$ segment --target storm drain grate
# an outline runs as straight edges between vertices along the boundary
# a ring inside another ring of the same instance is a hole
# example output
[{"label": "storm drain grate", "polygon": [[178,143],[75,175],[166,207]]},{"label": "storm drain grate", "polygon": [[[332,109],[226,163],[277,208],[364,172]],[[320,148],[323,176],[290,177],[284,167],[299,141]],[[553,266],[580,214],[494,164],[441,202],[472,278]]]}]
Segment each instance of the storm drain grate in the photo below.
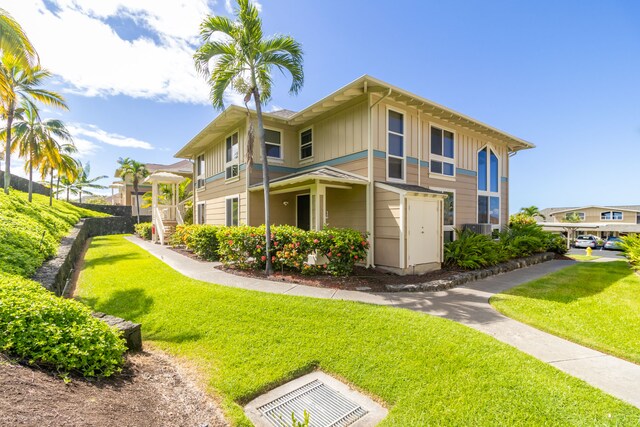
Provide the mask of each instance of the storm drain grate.
[{"label": "storm drain grate", "polygon": [[346,427],[367,414],[368,411],[319,380],[315,380],[257,408],[260,413],[275,427],[290,426],[293,413],[298,421],[302,421],[305,409],[310,415],[310,427]]}]

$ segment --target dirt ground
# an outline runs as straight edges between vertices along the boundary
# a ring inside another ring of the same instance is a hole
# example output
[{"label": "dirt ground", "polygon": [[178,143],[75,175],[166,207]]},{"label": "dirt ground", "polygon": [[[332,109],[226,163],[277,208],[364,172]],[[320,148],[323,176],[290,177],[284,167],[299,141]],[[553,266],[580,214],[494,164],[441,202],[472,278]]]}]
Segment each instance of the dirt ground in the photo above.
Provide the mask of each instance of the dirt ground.
[{"label": "dirt ground", "polygon": [[158,352],[144,352],[127,356],[127,366],[117,378],[90,381],[74,378],[70,384],[65,384],[62,379],[47,372],[17,364],[0,355],[0,426],[136,426],[156,426],[215,427],[228,425],[215,402],[198,388],[184,369],[178,366],[168,357]]}]

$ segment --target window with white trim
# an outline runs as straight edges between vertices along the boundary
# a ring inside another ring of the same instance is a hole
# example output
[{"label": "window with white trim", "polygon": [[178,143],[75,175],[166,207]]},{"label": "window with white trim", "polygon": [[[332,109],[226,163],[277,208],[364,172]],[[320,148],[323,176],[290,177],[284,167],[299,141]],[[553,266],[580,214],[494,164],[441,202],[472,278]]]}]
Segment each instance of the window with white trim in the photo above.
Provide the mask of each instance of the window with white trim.
[{"label": "window with white trim", "polygon": [[282,159],[282,143],[281,132],[275,130],[269,129],[264,129],[266,149],[268,158],[278,159]]},{"label": "window with white trim", "polygon": [[581,221],[585,221],[585,213],[583,212],[569,212],[565,214],[564,219],[566,220],[570,220],[576,217]]},{"label": "window with white trim", "polygon": [[446,243],[455,240],[455,229],[454,231],[455,223],[455,192],[446,190],[442,190],[447,196],[444,200],[443,218],[444,232],[444,242]]},{"label": "window with white trim", "polygon": [[393,110],[388,110],[388,131],[387,170],[387,175],[389,179],[404,181],[405,173],[405,155],[404,132],[404,116],[403,114]]},{"label": "window with white trim", "polygon": [[226,199],[226,205],[225,222],[226,226],[238,226],[239,222],[239,197],[231,197]]},{"label": "window with white trim", "polygon": [[231,179],[237,177],[239,174],[239,138],[237,132],[226,138],[225,170],[225,179]]},{"label": "window with white trim", "polygon": [[430,138],[430,173],[439,174],[447,176],[455,176],[455,138],[454,133],[431,125]]},{"label": "window with white trim", "polygon": [[309,128],[304,130],[300,134],[300,160],[309,159],[313,157],[313,128]]},{"label": "window with white trim", "polygon": [[604,211],[606,212],[601,212],[601,220],[610,220],[619,221],[623,220],[623,213],[620,211]]},{"label": "window with white trim", "polygon": [[478,223],[483,224],[490,224],[496,227],[500,226],[500,207],[499,160],[497,156],[491,148],[487,146],[478,151],[478,176],[477,180],[478,196]]},{"label": "window with white trim", "polygon": [[196,205],[196,224],[205,224],[206,222],[206,202],[198,202]]},{"label": "window with white trim", "polygon": [[199,189],[205,187],[205,159],[204,154],[202,154],[196,157],[196,188]]}]

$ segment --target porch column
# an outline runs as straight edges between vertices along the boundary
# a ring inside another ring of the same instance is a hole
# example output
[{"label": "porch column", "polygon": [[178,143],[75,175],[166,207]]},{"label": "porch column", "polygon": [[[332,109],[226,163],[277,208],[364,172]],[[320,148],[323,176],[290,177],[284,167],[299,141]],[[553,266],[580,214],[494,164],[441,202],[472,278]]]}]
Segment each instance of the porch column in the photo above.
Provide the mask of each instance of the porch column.
[{"label": "porch column", "polygon": [[326,186],[322,184],[317,183],[315,187],[315,191],[312,188],[312,196],[315,193],[315,197],[313,227],[316,230],[321,230],[325,226],[326,222],[326,211],[325,207],[326,203]]},{"label": "porch column", "polygon": [[[156,225],[156,215],[158,200],[158,184],[155,180],[152,183],[152,224]],[[160,232],[161,231],[156,229],[156,232],[152,237],[154,243],[157,241],[158,237],[158,232]]]}]

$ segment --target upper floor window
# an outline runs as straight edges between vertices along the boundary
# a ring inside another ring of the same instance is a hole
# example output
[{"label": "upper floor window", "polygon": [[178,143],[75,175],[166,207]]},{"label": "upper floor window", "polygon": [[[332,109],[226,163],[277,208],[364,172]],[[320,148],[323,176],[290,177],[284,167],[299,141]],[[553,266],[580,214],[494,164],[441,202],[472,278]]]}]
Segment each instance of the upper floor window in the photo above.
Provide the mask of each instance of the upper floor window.
[{"label": "upper floor window", "polygon": [[300,133],[300,160],[308,159],[313,157],[313,132],[312,128],[310,128],[305,130]]},{"label": "upper floor window", "polygon": [[619,211],[604,211],[606,212],[601,212],[601,220],[623,220],[623,213]]},{"label": "upper floor window", "polygon": [[196,157],[196,188],[200,188],[204,187],[205,183],[205,159],[204,154],[202,154]]},{"label": "upper floor window", "polygon": [[281,132],[269,129],[265,129],[265,141],[266,145],[267,157],[278,159],[282,159],[281,134]]},{"label": "upper floor window", "polygon": [[387,172],[389,179],[404,180],[405,166],[404,121],[404,114],[392,110],[388,110],[388,129]]},{"label": "upper floor window", "polygon": [[585,221],[585,213],[583,212],[567,212],[566,214],[565,212],[564,220],[567,221],[575,221],[576,219],[580,221]]},{"label": "upper floor window", "polygon": [[433,173],[449,176],[455,176],[455,146],[454,135],[452,132],[432,126],[430,137],[431,147],[430,172]]},{"label": "upper floor window", "polygon": [[226,203],[225,224],[227,226],[238,226],[239,222],[239,199],[236,195],[236,197],[231,197],[226,199]]},{"label": "upper floor window", "polygon": [[478,223],[485,224],[490,224],[498,226],[500,222],[499,165],[499,159],[492,149],[488,147],[484,147],[477,153],[478,171],[478,177],[477,181],[478,193]]},{"label": "upper floor window", "polygon": [[238,134],[237,132],[226,138],[226,146],[225,169],[225,178],[230,179],[239,176],[239,145]]}]

